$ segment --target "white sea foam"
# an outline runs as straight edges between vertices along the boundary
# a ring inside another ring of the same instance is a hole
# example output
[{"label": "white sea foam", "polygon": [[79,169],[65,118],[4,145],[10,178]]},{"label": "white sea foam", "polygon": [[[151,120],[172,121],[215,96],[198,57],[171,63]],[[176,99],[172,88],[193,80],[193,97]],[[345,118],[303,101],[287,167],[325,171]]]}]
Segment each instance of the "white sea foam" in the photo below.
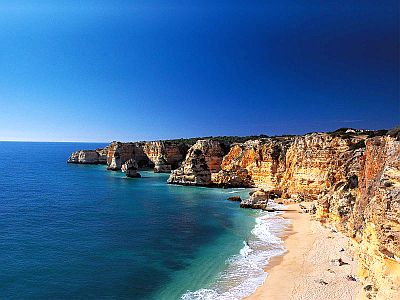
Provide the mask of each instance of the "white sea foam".
[{"label": "white sea foam", "polygon": [[253,250],[251,249],[246,241],[243,241],[243,243],[245,246],[240,250],[240,254],[245,257],[247,257]]},{"label": "white sea foam", "polygon": [[[183,300],[236,300],[244,298],[254,292],[257,287],[263,283],[267,275],[264,271],[264,268],[272,256],[282,255],[285,252],[282,241],[279,237],[279,235],[289,223],[289,221],[280,217],[280,213],[268,213],[262,212],[255,220],[255,225],[251,232],[252,235],[249,241],[243,241],[244,247],[241,249],[239,254],[228,259],[227,265],[227,269],[219,275],[217,280],[210,288],[193,291],[189,291],[180,298]],[[270,203],[277,208],[282,208],[282,205],[277,205]]]}]

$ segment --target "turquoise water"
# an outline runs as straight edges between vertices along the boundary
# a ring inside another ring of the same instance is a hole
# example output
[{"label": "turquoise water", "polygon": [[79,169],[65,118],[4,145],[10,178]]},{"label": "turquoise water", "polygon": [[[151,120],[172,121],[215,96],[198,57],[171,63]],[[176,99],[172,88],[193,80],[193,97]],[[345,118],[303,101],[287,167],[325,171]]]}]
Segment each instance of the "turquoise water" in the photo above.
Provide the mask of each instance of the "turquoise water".
[{"label": "turquoise water", "polygon": [[[119,172],[106,171],[104,166],[76,165],[66,163],[69,153],[78,149],[95,149],[103,144],[0,142],[0,259],[0,298],[61,299],[174,299],[239,299],[241,293],[247,293],[266,277],[260,268],[272,254],[282,250],[278,240],[274,246],[263,244],[254,231],[260,221],[260,212],[238,208],[239,204],[225,200],[232,194],[246,196],[249,190],[215,189],[166,185],[168,175],[142,171],[142,179],[129,179]],[[236,265],[257,257],[258,268],[249,268],[240,277],[233,275],[241,268]],[[278,217],[270,215],[269,233],[283,229]],[[247,249],[243,241],[251,241],[253,249]],[[243,282],[256,276],[257,282]],[[247,252],[260,252],[252,258]]]}]

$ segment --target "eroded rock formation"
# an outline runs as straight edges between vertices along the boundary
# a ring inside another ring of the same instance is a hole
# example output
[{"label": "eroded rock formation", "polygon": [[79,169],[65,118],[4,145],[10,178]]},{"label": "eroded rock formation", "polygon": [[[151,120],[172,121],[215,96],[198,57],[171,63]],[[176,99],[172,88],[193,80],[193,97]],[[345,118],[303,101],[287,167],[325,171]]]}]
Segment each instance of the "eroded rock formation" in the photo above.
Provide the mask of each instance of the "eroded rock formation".
[{"label": "eroded rock formation", "polygon": [[156,141],[154,142],[141,142],[129,143],[113,142],[109,147],[107,155],[107,161],[108,169],[113,170],[119,170],[124,162],[130,159],[135,159],[140,169],[141,168],[155,168],[155,172],[170,172],[172,168],[176,168],[184,158],[187,152],[188,146],[182,143],[175,143],[164,141]]},{"label": "eroded rock formation", "polygon": [[171,171],[171,165],[167,163],[167,160],[162,156],[158,156],[160,157],[155,158],[155,160],[153,161],[155,165],[154,168],[154,172],[157,173],[170,173]]},{"label": "eroded rock formation", "polygon": [[146,154],[144,153],[142,144],[138,142],[134,143],[113,142],[109,145],[109,149],[107,155],[107,169],[112,170],[120,170],[123,164],[130,159],[134,159],[139,167],[150,167],[150,161]]},{"label": "eroded rock formation", "polygon": [[320,193],[331,186],[330,170],[337,168],[340,163],[337,158],[343,153],[347,151],[354,141],[321,133],[317,133],[304,136],[280,138],[270,138],[233,145],[229,153],[225,156],[221,165],[222,169],[215,178],[215,184],[220,185],[226,185],[233,180],[235,186],[255,186],[262,187],[268,190],[278,190],[288,197],[299,197],[311,199],[316,199]]},{"label": "eroded rock formation", "polygon": [[266,209],[268,205],[268,202],[270,198],[270,193],[262,189],[256,191],[251,194],[249,198],[244,200],[240,202],[240,207],[245,208],[262,209]]},{"label": "eroded rock formation", "polygon": [[224,149],[222,144],[217,141],[206,139],[208,140],[198,140],[189,150],[182,166],[173,172],[168,180],[169,183],[188,185],[212,185],[212,174],[221,170],[221,165],[224,154]]},{"label": "eroded rock formation", "polygon": [[107,146],[106,148],[101,148],[94,150],[82,150],[74,152],[71,154],[67,161],[68,163],[85,164],[106,164],[106,159],[105,152],[106,154],[108,150]]},{"label": "eroded rock formation", "polygon": [[121,168],[122,172],[124,172],[127,177],[134,178],[139,178],[142,176],[137,172],[138,168],[138,165],[134,159],[130,159],[124,163]]},{"label": "eroded rock formation", "polygon": [[189,150],[187,154],[186,158],[180,167],[172,172],[168,180],[168,183],[187,185],[193,185],[206,186],[211,184],[211,172],[207,163],[206,158],[203,152],[197,147],[192,146]]},{"label": "eroded rock formation", "polygon": [[147,142],[143,143],[143,151],[152,163],[153,163],[155,172],[160,172],[164,173],[167,172],[171,172],[171,169],[176,169],[179,165],[184,159],[188,150],[189,146],[183,143],[175,143],[167,141],[157,141],[153,142]]}]

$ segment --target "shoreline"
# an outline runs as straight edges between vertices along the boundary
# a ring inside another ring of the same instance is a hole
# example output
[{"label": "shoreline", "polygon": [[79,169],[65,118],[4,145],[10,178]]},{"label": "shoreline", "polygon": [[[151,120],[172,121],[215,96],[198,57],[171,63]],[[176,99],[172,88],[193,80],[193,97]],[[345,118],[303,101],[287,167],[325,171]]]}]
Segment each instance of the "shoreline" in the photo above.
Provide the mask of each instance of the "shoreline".
[{"label": "shoreline", "polygon": [[[282,255],[273,257],[264,269],[268,274],[263,284],[256,289],[254,293],[244,299],[246,300],[267,299],[281,300],[292,299],[356,299],[361,292],[363,286],[357,281],[350,281],[346,276],[356,276],[356,263],[353,259],[347,243],[350,239],[339,233],[329,230],[316,221],[311,219],[311,215],[302,212],[298,204],[286,204],[288,210],[281,214],[283,218],[291,220],[291,223],[280,237],[283,241],[286,252]],[[336,263],[340,257],[345,264],[340,266]]]}]

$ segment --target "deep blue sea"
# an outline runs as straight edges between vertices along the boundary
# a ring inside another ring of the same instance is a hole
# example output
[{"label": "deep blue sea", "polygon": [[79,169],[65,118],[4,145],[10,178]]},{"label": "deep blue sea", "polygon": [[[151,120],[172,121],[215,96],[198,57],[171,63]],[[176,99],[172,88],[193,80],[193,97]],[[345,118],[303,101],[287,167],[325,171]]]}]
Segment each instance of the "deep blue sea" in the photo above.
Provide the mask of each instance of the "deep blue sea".
[{"label": "deep blue sea", "polygon": [[96,149],[104,144],[0,142],[0,299],[207,299],[239,299],[247,295],[266,278],[263,268],[270,257],[283,252],[281,240],[276,237],[286,224],[279,216],[251,210],[240,209],[238,203],[225,200],[232,195],[248,196],[249,189],[217,189],[166,185],[168,174],[155,174],[149,171],[140,171],[143,177],[139,179],[126,179],[123,173],[107,171],[105,166],[66,164],[70,152],[80,149]]}]

